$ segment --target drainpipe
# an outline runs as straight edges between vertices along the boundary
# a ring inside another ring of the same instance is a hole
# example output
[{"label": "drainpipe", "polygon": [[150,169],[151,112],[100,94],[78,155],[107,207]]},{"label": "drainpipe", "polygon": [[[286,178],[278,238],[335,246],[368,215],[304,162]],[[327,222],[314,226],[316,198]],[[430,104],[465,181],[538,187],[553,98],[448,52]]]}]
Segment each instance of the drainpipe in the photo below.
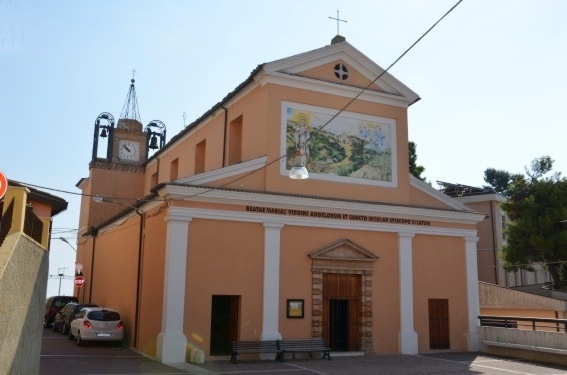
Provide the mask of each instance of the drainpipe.
[{"label": "drainpipe", "polygon": [[496,223],[494,215],[494,207],[492,201],[490,204],[491,210],[492,232],[493,250],[493,254],[495,274],[495,284],[499,286],[498,277],[498,270],[499,272],[498,266],[497,255],[496,236],[496,232],[495,234],[496,228],[495,229]]},{"label": "drainpipe", "polygon": [[221,106],[221,107],[224,111],[224,125],[223,146],[222,163],[222,167],[225,167],[226,150],[227,138],[227,128],[228,124],[227,122],[228,112],[227,108],[222,105]]},{"label": "drainpipe", "polygon": [[[139,319],[140,302],[141,290],[141,281],[142,279],[141,274],[142,266],[143,234],[144,225],[145,223],[144,214],[142,213],[136,208],[136,213],[140,216],[139,239],[138,243],[139,245],[138,253],[137,276],[137,288],[136,293],[135,316],[135,326],[134,335],[133,339],[135,348],[138,348]],[[158,160],[158,167],[159,165],[159,158]]]},{"label": "drainpipe", "polygon": [[160,166],[160,160],[157,156],[156,158],[157,162],[157,166],[156,177],[157,175],[156,182],[156,186],[159,182],[159,178]]},{"label": "drainpipe", "polygon": [[97,230],[93,228],[92,227],[93,239],[92,249],[91,264],[90,280],[89,293],[89,303],[92,303],[92,291],[94,276],[94,259],[96,240]]}]

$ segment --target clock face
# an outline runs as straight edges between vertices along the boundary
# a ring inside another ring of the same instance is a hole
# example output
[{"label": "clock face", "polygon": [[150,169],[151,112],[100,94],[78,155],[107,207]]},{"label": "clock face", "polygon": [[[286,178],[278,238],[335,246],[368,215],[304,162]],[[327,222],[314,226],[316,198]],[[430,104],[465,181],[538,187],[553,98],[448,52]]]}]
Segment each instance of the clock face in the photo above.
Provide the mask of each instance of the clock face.
[{"label": "clock face", "polygon": [[135,161],[139,161],[140,155],[139,142],[129,141],[125,140],[121,140],[119,143],[118,157],[124,160]]}]

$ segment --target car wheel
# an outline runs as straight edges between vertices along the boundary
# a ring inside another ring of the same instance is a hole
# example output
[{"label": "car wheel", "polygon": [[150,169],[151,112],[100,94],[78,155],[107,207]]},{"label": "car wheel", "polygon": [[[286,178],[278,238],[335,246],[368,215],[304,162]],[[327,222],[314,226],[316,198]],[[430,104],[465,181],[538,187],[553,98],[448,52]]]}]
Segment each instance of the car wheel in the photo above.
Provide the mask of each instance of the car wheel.
[{"label": "car wheel", "polygon": [[81,338],[80,331],[78,331],[77,334],[76,338],[76,342],[78,346],[83,346],[84,342]]}]

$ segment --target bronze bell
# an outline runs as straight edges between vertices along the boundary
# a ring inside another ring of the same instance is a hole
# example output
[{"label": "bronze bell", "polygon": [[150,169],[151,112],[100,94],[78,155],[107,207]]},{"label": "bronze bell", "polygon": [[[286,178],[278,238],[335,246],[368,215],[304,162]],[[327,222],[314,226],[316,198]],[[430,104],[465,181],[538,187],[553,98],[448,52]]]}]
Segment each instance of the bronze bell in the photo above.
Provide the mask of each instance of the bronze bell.
[{"label": "bronze bell", "polygon": [[105,138],[108,136],[107,133],[106,128],[103,128],[101,132],[100,137]]},{"label": "bronze bell", "polygon": [[157,149],[159,148],[157,140],[157,136],[154,134],[151,139],[150,142],[149,148],[153,150]]}]

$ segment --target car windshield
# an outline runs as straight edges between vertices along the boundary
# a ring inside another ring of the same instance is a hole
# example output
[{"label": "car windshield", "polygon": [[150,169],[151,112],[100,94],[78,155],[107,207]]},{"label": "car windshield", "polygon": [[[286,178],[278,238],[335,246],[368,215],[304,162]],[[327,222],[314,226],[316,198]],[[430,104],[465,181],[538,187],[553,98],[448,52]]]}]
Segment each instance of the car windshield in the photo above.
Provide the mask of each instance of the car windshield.
[{"label": "car windshield", "polygon": [[120,316],[118,312],[112,311],[102,310],[98,310],[100,311],[93,311],[89,312],[88,317],[88,319],[98,321],[115,321],[120,320]]}]

